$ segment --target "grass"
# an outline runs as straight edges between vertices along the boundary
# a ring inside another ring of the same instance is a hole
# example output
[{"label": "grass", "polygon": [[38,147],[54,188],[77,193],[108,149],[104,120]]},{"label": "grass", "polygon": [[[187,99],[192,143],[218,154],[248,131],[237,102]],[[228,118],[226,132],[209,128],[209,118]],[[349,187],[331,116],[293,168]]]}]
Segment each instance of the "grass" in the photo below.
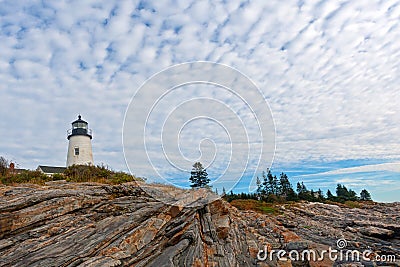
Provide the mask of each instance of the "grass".
[{"label": "grass", "polygon": [[359,202],[353,201],[345,201],[344,205],[350,208],[361,208],[361,204]]},{"label": "grass", "polygon": [[105,166],[74,165],[67,168],[63,174],[55,174],[51,176],[48,176],[43,173],[39,171],[35,171],[27,170],[20,173],[15,174],[7,173],[4,175],[0,176],[0,183],[7,185],[13,185],[25,183],[44,185],[46,182],[60,180],[65,180],[68,182],[93,182],[109,184],[120,184],[128,182],[137,181],[143,181],[143,179],[134,176],[123,172],[116,172],[109,169]]},{"label": "grass", "polygon": [[256,200],[250,199],[237,199],[230,202],[230,204],[234,206],[240,210],[251,210],[264,214],[271,214],[275,215],[280,213],[278,209],[274,204]]},{"label": "grass", "polygon": [[44,174],[39,171],[31,171],[27,170],[17,174],[7,174],[0,177],[0,182],[5,185],[13,185],[27,183],[43,185],[47,182],[53,180],[53,178],[48,176]]}]

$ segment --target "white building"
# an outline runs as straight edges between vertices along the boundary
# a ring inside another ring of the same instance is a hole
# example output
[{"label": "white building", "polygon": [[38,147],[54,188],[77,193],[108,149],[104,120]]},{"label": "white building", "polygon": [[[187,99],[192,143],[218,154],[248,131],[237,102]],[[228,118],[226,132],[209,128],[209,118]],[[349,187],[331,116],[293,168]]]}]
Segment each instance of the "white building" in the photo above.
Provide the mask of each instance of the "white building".
[{"label": "white building", "polygon": [[94,165],[91,140],[92,138],[92,133],[91,129],[88,129],[88,124],[86,121],[82,120],[80,114],[77,120],[72,123],[72,128],[67,131],[68,135],[66,136],[69,141],[68,151],[67,158],[67,167],[74,165]]},{"label": "white building", "polygon": [[63,174],[66,169],[66,167],[49,166],[39,165],[36,170],[41,172],[47,175],[47,176],[51,176],[55,174]]}]

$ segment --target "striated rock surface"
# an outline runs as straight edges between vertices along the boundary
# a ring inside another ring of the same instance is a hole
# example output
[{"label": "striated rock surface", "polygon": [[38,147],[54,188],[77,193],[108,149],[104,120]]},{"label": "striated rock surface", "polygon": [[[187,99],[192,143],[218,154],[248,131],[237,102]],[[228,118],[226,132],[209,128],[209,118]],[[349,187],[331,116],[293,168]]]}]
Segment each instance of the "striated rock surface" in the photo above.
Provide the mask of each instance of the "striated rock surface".
[{"label": "striated rock surface", "polygon": [[[28,185],[20,185],[16,187],[0,186],[0,266],[201,266],[330,266],[334,265],[349,266],[347,262],[333,261],[325,257],[318,261],[308,260],[278,260],[276,255],[258,261],[257,256],[261,250],[281,249],[302,251],[306,249],[313,249],[320,251],[330,246],[336,246],[337,238],[346,238],[348,249],[371,248],[374,252],[399,255],[400,219],[400,204],[376,204],[358,209],[353,209],[318,203],[301,203],[280,206],[281,214],[276,216],[260,214],[252,211],[240,211],[221,199],[207,204],[204,200],[202,193],[196,192],[201,197],[189,205],[176,196],[195,193],[161,186],[148,186],[146,191],[134,183],[119,185],[107,185],[92,183],[83,183],[79,184],[58,182],[46,186]],[[159,199],[159,195],[168,200],[169,205]],[[399,266],[397,261],[388,266]]]},{"label": "striated rock surface", "polygon": [[[400,248],[400,203],[360,203],[360,208],[350,208],[343,205],[342,206],[318,203],[297,203],[290,206],[286,205],[281,207],[282,215],[275,217],[284,226],[297,234],[304,240],[310,241],[321,246],[330,246],[336,249],[342,248],[345,251],[349,250],[362,252],[366,250],[374,251],[371,256],[396,256],[396,262],[389,262],[385,261],[375,263],[384,266],[399,266]],[[369,262],[362,262],[362,266],[376,266]],[[338,239],[345,240],[339,246]]]}]

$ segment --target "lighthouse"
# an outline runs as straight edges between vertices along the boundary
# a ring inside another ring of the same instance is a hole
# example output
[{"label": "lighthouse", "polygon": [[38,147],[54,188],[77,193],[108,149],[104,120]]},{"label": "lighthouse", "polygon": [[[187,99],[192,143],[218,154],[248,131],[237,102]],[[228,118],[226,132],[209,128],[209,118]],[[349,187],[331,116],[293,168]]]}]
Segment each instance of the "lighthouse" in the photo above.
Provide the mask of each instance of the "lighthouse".
[{"label": "lighthouse", "polygon": [[81,114],[76,121],[72,122],[72,128],[67,131],[67,138],[69,141],[68,151],[67,158],[67,167],[74,165],[94,165],[91,141],[92,137],[92,133],[91,129],[88,129],[88,123],[81,119]]}]

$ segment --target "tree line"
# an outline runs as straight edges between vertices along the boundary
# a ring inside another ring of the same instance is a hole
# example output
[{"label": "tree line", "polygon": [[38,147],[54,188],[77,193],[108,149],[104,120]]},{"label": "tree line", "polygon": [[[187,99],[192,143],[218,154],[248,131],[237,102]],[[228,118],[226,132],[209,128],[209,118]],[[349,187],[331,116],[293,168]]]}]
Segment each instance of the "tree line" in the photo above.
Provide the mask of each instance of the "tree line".
[{"label": "tree line", "polygon": [[[335,197],[330,190],[327,190],[326,196],[320,188],[316,191],[307,189],[306,185],[302,182],[298,182],[296,185],[296,189],[294,189],[287,175],[282,172],[279,176],[273,175],[270,169],[267,170],[262,172],[261,178],[257,176],[256,185],[257,183],[257,189],[255,193],[239,193],[235,194],[231,191],[227,194],[224,187],[222,190],[222,194],[226,200],[231,201],[235,199],[248,199],[261,200],[267,202],[280,202],[306,200],[306,201],[315,202],[331,201],[343,203],[347,201],[368,201],[372,200],[369,192],[364,188],[360,193],[360,197],[353,189],[348,189],[345,185],[337,184]],[[206,170],[200,162],[196,162],[193,166],[189,180],[192,188],[198,188],[209,187],[208,184],[210,181]],[[215,191],[218,194],[217,188]]]},{"label": "tree line", "polygon": [[327,190],[326,196],[321,189],[316,190],[309,190],[303,182],[298,182],[296,185],[296,189],[294,189],[287,175],[282,172],[279,176],[273,175],[269,168],[267,172],[263,171],[261,178],[257,177],[256,183],[257,185],[257,189],[255,193],[242,193],[234,194],[231,190],[228,194],[224,194],[224,198],[229,201],[236,199],[250,199],[261,200],[267,202],[280,202],[304,200],[312,202],[320,202],[329,201],[340,202],[342,203],[348,201],[368,201],[372,200],[370,193],[364,188],[360,193],[360,197],[353,189],[347,189],[346,185],[337,184],[335,197],[330,190]]}]

